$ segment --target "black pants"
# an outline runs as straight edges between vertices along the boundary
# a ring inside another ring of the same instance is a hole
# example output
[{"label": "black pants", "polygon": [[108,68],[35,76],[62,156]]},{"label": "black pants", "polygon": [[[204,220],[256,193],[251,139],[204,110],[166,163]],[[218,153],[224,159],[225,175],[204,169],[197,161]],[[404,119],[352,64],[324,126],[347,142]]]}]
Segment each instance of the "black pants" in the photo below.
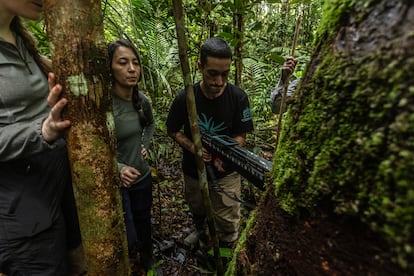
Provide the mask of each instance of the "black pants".
[{"label": "black pants", "polygon": [[151,216],[152,196],[152,179],[150,174],[144,179],[128,188],[122,187],[121,192],[124,214],[124,218],[126,226],[129,253],[131,258],[134,258],[136,245],[141,256],[141,260],[144,266],[148,269],[152,266],[153,259],[152,246]]},{"label": "black pants", "polygon": [[24,238],[8,241],[4,241],[0,240],[0,255],[1,271],[8,276],[32,276],[36,275],[41,276],[45,275],[52,276],[64,276],[69,275],[66,260],[65,228],[65,224],[62,217],[59,221],[54,223],[52,227],[30,238]]},{"label": "black pants", "polygon": [[18,275],[68,275],[67,262],[67,250],[80,245],[80,234],[72,188],[69,163],[65,146],[61,146],[56,149],[39,154],[26,159],[0,163],[0,271],[9,276]]}]

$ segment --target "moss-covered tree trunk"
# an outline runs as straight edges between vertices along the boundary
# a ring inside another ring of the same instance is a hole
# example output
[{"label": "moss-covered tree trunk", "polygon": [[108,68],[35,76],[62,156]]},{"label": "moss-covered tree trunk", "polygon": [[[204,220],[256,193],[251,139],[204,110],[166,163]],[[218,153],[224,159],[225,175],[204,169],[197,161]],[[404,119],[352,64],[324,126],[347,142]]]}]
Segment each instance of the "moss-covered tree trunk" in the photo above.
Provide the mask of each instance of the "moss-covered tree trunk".
[{"label": "moss-covered tree trunk", "polygon": [[[348,0],[325,1],[324,16],[319,31],[315,52],[295,96],[295,100],[286,114],[280,144],[274,159],[273,173],[274,185],[269,188],[267,195],[259,210],[256,219],[262,223],[265,217],[269,223],[265,226],[269,228],[277,214],[274,202],[294,219],[309,214],[314,217],[322,213],[333,214],[337,218],[352,218],[360,222],[380,238],[378,245],[389,251],[391,260],[406,272],[414,271],[414,103],[414,2],[401,0],[354,1]],[[238,267],[245,272],[250,270],[255,276],[263,266],[258,260],[259,256],[270,255],[274,268],[284,253],[280,251],[281,245],[267,242],[267,247],[248,247],[246,252],[240,249]],[[256,238],[255,244],[262,244],[269,236],[263,235],[263,224],[253,223],[244,236]],[[329,263],[320,261],[321,273],[329,273]],[[312,248],[299,248],[296,253],[304,258],[305,252]],[[276,225],[272,233],[282,233],[284,225]],[[381,259],[372,258],[373,262],[365,265],[380,265]],[[351,252],[351,257],[358,258],[359,252]],[[295,268],[292,262],[289,269],[292,274]]]},{"label": "moss-covered tree trunk", "polygon": [[82,237],[88,269],[88,275],[129,275],[129,269],[124,222],[118,184],[114,137],[114,123],[112,113],[112,103],[109,91],[109,73],[106,43],[103,32],[103,21],[101,9],[101,1],[96,0],[86,1],[81,0],[71,1],[60,0],[56,1],[44,1],[47,31],[51,46],[53,66],[59,82],[63,86],[64,96],[70,101],[64,116],[72,121],[72,126],[67,136],[68,147],[75,195],[79,216]]}]

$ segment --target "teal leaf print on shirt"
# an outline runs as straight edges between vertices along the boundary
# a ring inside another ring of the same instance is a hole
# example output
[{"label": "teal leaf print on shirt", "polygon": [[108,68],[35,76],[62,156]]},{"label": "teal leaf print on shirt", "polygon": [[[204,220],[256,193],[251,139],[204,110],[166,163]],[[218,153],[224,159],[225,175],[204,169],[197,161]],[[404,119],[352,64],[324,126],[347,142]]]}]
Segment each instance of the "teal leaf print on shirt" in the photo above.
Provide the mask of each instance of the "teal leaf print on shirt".
[{"label": "teal leaf print on shirt", "polygon": [[209,118],[203,113],[202,112],[200,117],[199,115],[197,119],[200,131],[200,134],[204,134],[202,133],[207,132],[214,134],[216,134],[226,129],[223,122],[217,125],[215,125],[215,122],[214,122],[212,117]]}]

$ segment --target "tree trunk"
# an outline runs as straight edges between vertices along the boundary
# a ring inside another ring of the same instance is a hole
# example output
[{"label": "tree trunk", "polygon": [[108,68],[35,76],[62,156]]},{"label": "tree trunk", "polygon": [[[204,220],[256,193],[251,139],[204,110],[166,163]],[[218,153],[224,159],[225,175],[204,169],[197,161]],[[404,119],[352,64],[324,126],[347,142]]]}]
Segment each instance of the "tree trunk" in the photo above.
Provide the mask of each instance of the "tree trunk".
[{"label": "tree trunk", "polygon": [[[357,1],[325,1],[325,13],[319,30],[318,45],[287,113],[278,150],[275,156],[273,170],[274,184],[270,186],[255,218],[242,237],[248,237],[244,251],[238,251],[238,273],[244,272],[285,275],[333,275],[338,274],[361,275],[408,275],[414,271],[413,253],[414,235],[414,115],[414,58],[414,38],[412,28],[414,24],[414,2],[401,0]],[[294,228],[302,226],[301,230],[309,235],[326,230],[311,223],[317,219],[334,222],[333,217],[337,219],[332,225],[343,227],[322,237],[318,249],[308,245],[301,231],[294,232]],[[374,239],[360,242],[372,242],[375,254],[361,258],[370,248],[353,248],[349,252],[345,243],[340,243],[335,237],[347,232],[351,233],[349,243],[367,230]],[[278,223],[283,216],[285,225]],[[365,230],[357,232],[355,228]]]},{"label": "tree trunk", "polygon": [[44,0],[47,31],[51,47],[53,67],[59,82],[63,87],[64,96],[70,101],[64,116],[72,121],[72,126],[67,135],[68,147],[75,195],[79,216],[82,237],[88,269],[88,275],[129,275],[129,270],[126,236],[119,190],[119,182],[116,165],[114,126],[114,121],[112,113],[112,102],[109,92],[109,72],[106,41],[103,32],[103,22],[101,10],[101,1],[86,1],[78,0],[70,1],[60,0],[56,1]]},{"label": "tree trunk", "polygon": [[242,55],[243,51],[244,39],[243,35],[244,31],[244,24],[245,4],[245,0],[234,0],[234,4],[235,8],[233,18],[233,23],[234,37],[237,41],[235,48],[234,54],[235,58],[235,85],[238,86],[241,84],[241,79],[243,67],[243,60]]},{"label": "tree trunk", "polygon": [[288,39],[287,39],[289,31],[288,29],[290,25],[289,15],[290,11],[289,0],[282,0],[280,14],[280,19],[278,29],[275,30],[275,47],[289,47],[290,40]]}]

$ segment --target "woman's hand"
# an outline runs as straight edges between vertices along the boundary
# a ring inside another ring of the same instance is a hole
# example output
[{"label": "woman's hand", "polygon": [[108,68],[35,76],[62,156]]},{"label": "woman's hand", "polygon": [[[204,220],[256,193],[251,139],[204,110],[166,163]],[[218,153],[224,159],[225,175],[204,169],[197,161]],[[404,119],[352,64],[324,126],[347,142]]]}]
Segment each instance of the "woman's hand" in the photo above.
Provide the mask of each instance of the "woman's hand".
[{"label": "woman's hand", "polygon": [[61,137],[64,132],[70,127],[71,123],[69,120],[62,120],[62,112],[64,108],[68,102],[66,98],[60,98],[62,90],[61,85],[57,84],[56,85],[55,76],[53,73],[49,73],[48,84],[49,82],[49,95],[47,99],[48,103],[51,108],[51,110],[47,118],[43,121],[42,128],[42,137],[46,142],[51,143]]},{"label": "woman's hand", "polygon": [[132,184],[141,174],[138,170],[132,167],[127,166],[123,166],[125,167],[122,167],[120,173],[120,177],[121,183],[124,187],[129,188]]}]

